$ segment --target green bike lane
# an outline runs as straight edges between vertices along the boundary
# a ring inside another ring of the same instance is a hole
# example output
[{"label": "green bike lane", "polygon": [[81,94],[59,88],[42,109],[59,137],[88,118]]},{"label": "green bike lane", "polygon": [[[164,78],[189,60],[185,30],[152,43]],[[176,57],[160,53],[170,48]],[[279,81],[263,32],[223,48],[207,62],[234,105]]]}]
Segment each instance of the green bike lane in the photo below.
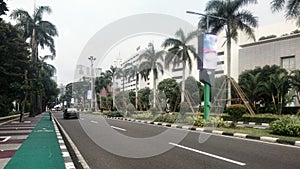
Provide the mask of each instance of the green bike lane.
[{"label": "green bike lane", "polygon": [[50,119],[50,115],[47,113],[45,113],[30,134],[10,160],[5,167],[5,169],[66,169],[65,164],[60,145],[58,141],[57,136],[53,122]]}]

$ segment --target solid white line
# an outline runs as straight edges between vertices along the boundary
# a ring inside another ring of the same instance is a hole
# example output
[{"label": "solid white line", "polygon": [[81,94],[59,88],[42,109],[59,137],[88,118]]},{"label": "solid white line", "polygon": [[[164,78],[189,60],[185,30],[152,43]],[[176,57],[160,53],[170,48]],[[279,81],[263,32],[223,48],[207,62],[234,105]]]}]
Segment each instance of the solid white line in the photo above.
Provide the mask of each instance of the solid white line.
[{"label": "solid white line", "polygon": [[112,128],[123,131],[128,131],[125,129],[113,126],[111,126]]},{"label": "solid white line", "polygon": [[236,164],[241,166],[245,166],[247,164],[245,163],[244,163],[233,160],[226,158],[216,155],[205,152],[191,148],[174,143],[170,142],[168,143],[174,146],[178,147],[191,151],[201,154],[211,157],[225,161]]},{"label": "solid white line", "polygon": [[93,123],[98,124],[98,122],[96,121],[90,121]]}]

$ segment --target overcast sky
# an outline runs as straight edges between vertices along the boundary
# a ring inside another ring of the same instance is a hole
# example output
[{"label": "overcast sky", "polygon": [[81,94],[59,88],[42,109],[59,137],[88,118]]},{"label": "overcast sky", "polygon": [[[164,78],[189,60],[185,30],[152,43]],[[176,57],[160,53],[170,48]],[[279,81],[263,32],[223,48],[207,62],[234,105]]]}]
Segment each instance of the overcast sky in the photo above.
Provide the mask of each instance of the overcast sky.
[{"label": "overcast sky", "polygon": [[[56,25],[59,33],[59,37],[55,38],[55,42],[57,55],[54,61],[49,63],[54,65],[57,69],[58,84],[62,83],[66,84],[73,81],[75,67],[78,63],[78,59],[87,42],[100,30],[104,27],[122,18],[138,14],[149,13],[165,14],[177,17],[186,21],[193,25],[197,25],[199,17],[194,15],[187,14],[186,11],[189,10],[199,12],[203,12],[206,4],[209,0],[125,0],[43,0],[36,0],[36,5],[39,6],[46,5],[51,7],[53,11],[51,15],[44,15],[44,19],[49,21]],[[259,25],[262,26],[282,22],[284,18],[282,13],[276,14],[271,13],[269,4],[271,0],[260,0],[258,4],[249,6],[249,10],[253,11],[254,15],[259,16]],[[34,0],[6,0],[9,10],[11,11],[17,8],[21,8],[27,10],[31,15],[33,12],[34,4]],[[124,44],[119,46],[114,46],[115,50],[111,51],[110,55],[121,55],[120,57],[124,59],[131,55],[130,51],[134,52],[136,47],[137,46],[131,46],[124,50]],[[145,48],[148,42],[140,42],[142,48]],[[43,51],[39,53],[42,55],[49,54],[49,51]],[[162,37],[156,37],[152,40],[154,43]],[[110,64],[106,64],[108,67]]]}]

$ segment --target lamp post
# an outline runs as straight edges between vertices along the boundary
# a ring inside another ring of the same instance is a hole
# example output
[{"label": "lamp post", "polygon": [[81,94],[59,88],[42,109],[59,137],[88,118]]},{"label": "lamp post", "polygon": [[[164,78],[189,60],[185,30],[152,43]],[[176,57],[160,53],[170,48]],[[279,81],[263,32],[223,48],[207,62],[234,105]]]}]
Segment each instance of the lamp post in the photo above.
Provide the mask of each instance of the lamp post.
[{"label": "lamp post", "polygon": [[[210,84],[207,82],[205,82],[204,85],[204,119],[207,120],[208,120],[210,112],[210,92],[211,84]],[[214,18],[222,20],[226,20],[226,19],[221,17],[205,14],[200,13],[191,11],[186,11],[186,13],[197,15],[200,15],[206,17],[206,31],[208,34],[209,30],[209,18]]]},{"label": "lamp post", "polygon": [[91,56],[88,58],[91,62],[91,109],[92,111],[94,109],[95,111],[94,107],[94,103],[93,105],[94,99],[94,77],[93,62],[97,59],[95,57]]}]

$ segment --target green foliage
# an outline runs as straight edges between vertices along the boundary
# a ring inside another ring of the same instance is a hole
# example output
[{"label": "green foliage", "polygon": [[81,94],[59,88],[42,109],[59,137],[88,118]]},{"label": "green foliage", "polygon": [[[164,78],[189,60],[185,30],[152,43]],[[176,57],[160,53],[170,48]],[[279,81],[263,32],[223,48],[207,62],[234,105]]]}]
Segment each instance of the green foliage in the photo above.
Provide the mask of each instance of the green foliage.
[{"label": "green foliage", "polygon": [[286,116],[282,117],[278,120],[275,121],[270,124],[271,129],[274,134],[290,136],[300,136],[300,118],[294,115],[290,116]]},{"label": "green foliage", "polygon": [[142,120],[146,120],[153,119],[153,114],[150,112],[144,112],[142,113],[134,114],[131,116],[132,118]]},{"label": "green foliage", "polygon": [[[257,114],[253,116],[249,114],[244,114],[240,120],[241,121],[245,122],[249,122],[266,123],[270,123],[274,121],[279,119],[280,117],[279,115],[271,114]],[[221,117],[225,120],[223,121],[232,121],[232,117],[227,114],[223,114]]]},{"label": "green foliage", "polygon": [[127,113],[129,113],[129,115],[133,114],[136,109],[135,109],[134,105],[130,103],[130,105],[129,103],[126,107]]},{"label": "green foliage", "polygon": [[178,111],[180,96],[180,92],[179,85],[174,78],[169,78],[162,80],[158,85],[159,95],[164,94],[168,100],[168,102],[170,106],[170,110],[173,111]]},{"label": "green foliage", "polygon": [[204,120],[203,116],[198,115],[198,117],[197,115],[194,122],[194,126],[203,127],[205,124],[205,118]]},{"label": "green foliage", "polygon": [[155,119],[154,121],[157,122],[162,122],[171,123],[175,123],[175,122],[177,119],[179,114],[177,113],[173,114],[162,114]]},{"label": "green foliage", "polygon": [[300,33],[300,30],[297,29],[293,31],[289,34],[293,35],[291,34],[296,34]]},{"label": "green foliage", "polygon": [[149,104],[150,88],[148,87],[141,89],[138,91],[138,95],[139,101],[138,99],[139,103],[138,101],[139,104],[137,105],[141,108],[138,109],[141,110],[145,111],[149,109]]},{"label": "green foliage", "polygon": [[219,116],[216,117],[210,116],[208,120],[205,122],[205,126],[210,127],[228,127],[229,125],[227,122],[223,120],[224,119]]},{"label": "green foliage", "polygon": [[247,113],[247,109],[245,108],[246,107],[240,104],[236,104],[234,105],[229,106],[226,108],[226,112],[231,116],[234,126],[239,120],[241,120],[243,115],[246,113]]},{"label": "green foliage", "polygon": [[180,113],[183,114],[184,114],[188,112],[192,112],[192,111],[189,104],[186,102],[184,102],[180,104]]},{"label": "green foliage", "polygon": [[270,35],[268,36],[263,36],[258,39],[260,42],[260,40],[264,40],[274,38],[278,37],[275,35]]},{"label": "green foliage", "polygon": [[106,112],[102,114],[106,116],[109,117],[123,117],[123,114],[118,111],[114,111],[112,112]]},{"label": "green foliage", "polygon": [[11,103],[14,101],[21,103],[25,96],[25,92],[27,92],[32,89],[28,87],[25,82],[25,73],[28,69],[30,75],[32,74],[30,65],[28,57],[29,53],[28,49],[28,45],[22,37],[21,39],[20,30],[10,24],[0,20],[0,85],[1,83],[0,92],[0,115],[5,116],[11,111],[13,107]]}]

